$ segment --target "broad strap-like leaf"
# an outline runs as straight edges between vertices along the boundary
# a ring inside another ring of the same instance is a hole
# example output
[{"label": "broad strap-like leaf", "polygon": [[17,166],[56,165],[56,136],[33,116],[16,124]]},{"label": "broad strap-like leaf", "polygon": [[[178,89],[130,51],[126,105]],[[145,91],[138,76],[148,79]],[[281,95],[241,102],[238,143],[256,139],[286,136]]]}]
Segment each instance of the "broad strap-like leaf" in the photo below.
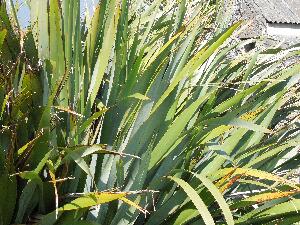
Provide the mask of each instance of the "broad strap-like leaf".
[{"label": "broad strap-like leaf", "polygon": [[151,158],[149,166],[149,170],[153,167],[159,162],[166,157],[171,146],[177,141],[179,136],[195,113],[199,106],[205,101],[206,101],[209,96],[209,94],[207,95],[199,98],[180,114],[176,120],[172,123],[159,142],[155,147],[152,152],[151,154]]},{"label": "broad strap-like leaf", "polygon": [[66,204],[58,209],[60,211],[79,210],[77,209],[84,208],[89,208],[93,206],[110,202],[115,200],[120,199],[128,195],[128,193],[124,192],[101,192],[97,193],[89,193],[77,198],[69,203]]},{"label": "broad strap-like leaf", "polygon": [[185,181],[179,178],[169,176],[168,178],[172,180],[178,184],[185,192],[193,203],[206,224],[209,225],[214,225],[215,223],[207,207],[196,191]]},{"label": "broad strap-like leaf", "polygon": [[173,79],[170,85],[155,105],[152,110],[153,113],[162,103],[169,95],[179,83],[183,78],[190,76],[214,53],[232,34],[237,28],[240,24],[241,23],[237,23],[232,26],[217,39],[214,43],[209,46],[206,47],[199,51]]},{"label": "broad strap-like leaf", "polygon": [[211,177],[214,178],[220,178],[229,174],[236,175],[249,176],[265,180],[267,180],[284,184],[288,185],[298,190],[300,190],[300,189],[296,184],[295,182],[291,181],[279,176],[265,171],[249,168],[224,168],[226,169],[221,169],[217,172],[215,174],[211,174]]},{"label": "broad strap-like leaf", "polygon": [[[108,17],[106,21],[103,42],[102,47],[100,50],[94,70],[92,74],[90,85],[88,93],[88,98],[90,102],[90,105],[93,105],[100,87],[104,74],[109,62],[109,58],[114,44],[117,31],[117,26],[120,14],[119,6],[118,5],[118,1],[111,1],[110,4],[109,2],[110,6],[108,9]],[[114,9],[117,8],[117,10]]]},{"label": "broad strap-like leaf", "polygon": [[202,183],[211,193],[219,205],[222,210],[226,221],[228,225],[232,225],[234,224],[234,220],[231,212],[229,206],[221,193],[217,187],[212,183],[210,179],[206,178],[206,177],[199,174],[193,173],[192,173],[195,177],[199,179]]},{"label": "broad strap-like leaf", "polygon": [[[263,206],[253,211],[255,212],[251,212],[239,218],[236,222],[236,224],[245,224],[245,222],[250,223],[260,223],[265,222],[272,221],[276,219],[282,219],[282,223],[279,224],[287,224],[283,222],[291,217],[292,218],[293,213],[297,215],[300,209],[300,200],[298,199],[293,199],[291,200],[286,202],[275,204],[275,203],[269,206],[270,207]],[[299,215],[297,220],[294,222],[300,221]]]},{"label": "broad strap-like leaf", "polygon": [[77,210],[84,209],[88,209],[94,206],[107,203],[123,198],[131,193],[125,192],[96,192],[94,193],[90,193],[84,194],[81,196],[57,209],[58,210],[58,214],[57,216],[55,211],[50,213],[46,215],[40,220],[38,224],[41,225],[47,225],[54,224],[57,219],[61,216],[63,212]]}]

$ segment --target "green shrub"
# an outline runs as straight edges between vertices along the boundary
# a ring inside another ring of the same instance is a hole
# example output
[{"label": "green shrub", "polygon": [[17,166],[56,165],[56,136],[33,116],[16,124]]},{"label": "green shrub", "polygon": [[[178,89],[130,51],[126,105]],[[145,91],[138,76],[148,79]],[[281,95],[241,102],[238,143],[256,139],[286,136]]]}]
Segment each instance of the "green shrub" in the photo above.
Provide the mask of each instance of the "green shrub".
[{"label": "green shrub", "polygon": [[[91,17],[87,15],[81,20],[79,0],[33,0],[28,2],[30,9],[30,26],[25,30],[20,28],[15,7],[7,7],[6,1],[1,1],[0,47],[1,51],[0,127],[0,224],[23,223],[56,224],[232,224],[258,223],[262,224],[293,223],[299,221],[300,202],[297,196],[300,190],[299,185],[289,179],[299,167],[299,153],[284,161],[285,154],[296,150],[299,145],[299,124],[295,118],[289,119],[295,112],[294,102],[298,101],[296,84],[299,80],[299,64],[282,67],[283,62],[298,54],[297,48],[286,50],[276,49],[262,50],[243,54],[233,52],[246,43],[237,40],[236,35],[240,22],[221,32],[215,19],[217,7],[213,1],[152,1],[102,0]],[[279,122],[284,120],[285,124],[278,126]]]}]

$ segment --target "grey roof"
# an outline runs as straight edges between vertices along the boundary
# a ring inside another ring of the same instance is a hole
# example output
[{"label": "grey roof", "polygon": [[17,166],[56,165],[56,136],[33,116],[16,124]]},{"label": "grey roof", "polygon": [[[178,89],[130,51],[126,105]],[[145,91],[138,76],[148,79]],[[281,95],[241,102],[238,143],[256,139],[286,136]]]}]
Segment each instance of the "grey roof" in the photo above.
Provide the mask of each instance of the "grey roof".
[{"label": "grey roof", "polygon": [[268,22],[277,23],[287,23],[300,24],[300,0],[244,0],[246,5],[250,8],[254,9],[254,10],[258,14],[262,15]]}]

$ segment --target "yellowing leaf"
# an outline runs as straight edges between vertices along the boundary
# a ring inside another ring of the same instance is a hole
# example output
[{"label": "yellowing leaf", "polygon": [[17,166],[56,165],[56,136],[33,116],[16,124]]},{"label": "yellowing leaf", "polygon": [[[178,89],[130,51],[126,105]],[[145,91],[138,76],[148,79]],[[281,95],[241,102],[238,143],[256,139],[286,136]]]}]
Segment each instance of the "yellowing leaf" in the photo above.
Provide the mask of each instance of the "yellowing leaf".
[{"label": "yellowing leaf", "polygon": [[222,177],[225,175],[229,174],[233,171],[234,171],[233,176],[238,175],[249,176],[261,179],[268,180],[281,183],[281,184],[285,184],[290,186],[296,189],[300,190],[300,188],[295,185],[297,184],[284,178],[267,172],[255,169],[247,168],[226,168],[219,171],[215,174],[212,176],[216,178],[217,177],[221,178]]},{"label": "yellowing leaf", "polygon": [[120,198],[120,200],[121,200],[131,206],[132,206],[140,211],[145,214],[149,213],[147,210],[139,206],[139,205],[132,201],[124,197]]},{"label": "yellowing leaf", "polygon": [[241,116],[240,115],[240,119],[242,119],[248,121],[252,120],[260,113],[265,109],[263,108],[258,108],[257,110],[249,112],[246,113]]},{"label": "yellowing leaf", "polygon": [[60,111],[63,111],[68,113],[79,117],[83,117],[84,116],[76,112],[71,110],[68,108],[63,107],[59,106],[52,106],[55,108]]},{"label": "yellowing leaf", "polygon": [[282,192],[266,193],[260,194],[253,196],[247,198],[242,200],[242,202],[250,202],[261,203],[263,202],[272,200],[285,197],[291,196],[297,193],[299,193],[299,191],[285,191],[287,192]]},{"label": "yellowing leaf", "polygon": [[25,150],[32,148],[32,147],[37,140],[43,135],[43,132],[40,132],[34,139],[30,141],[20,148],[17,152],[18,156],[19,156],[23,153],[24,153]]},{"label": "yellowing leaf", "polygon": [[110,202],[124,197],[129,193],[123,192],[114,192],[116,193],[110,192],[99,192],[97,193],[90,193],[78,198],[67,204],[63,206],[58,209],[60,211],[64,211],[77,210],[83,208],[88,208],[101,204]]}]

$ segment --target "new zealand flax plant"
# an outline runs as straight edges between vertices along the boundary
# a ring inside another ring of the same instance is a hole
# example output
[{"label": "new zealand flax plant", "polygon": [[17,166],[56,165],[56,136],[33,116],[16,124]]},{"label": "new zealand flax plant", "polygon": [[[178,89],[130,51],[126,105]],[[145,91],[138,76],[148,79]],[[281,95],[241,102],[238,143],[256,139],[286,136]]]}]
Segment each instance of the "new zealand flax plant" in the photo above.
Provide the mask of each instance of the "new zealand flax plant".
[{"label": "new zealand flax plant", "polygon": [[144,224],[148,225],[171,224],[291,224],[300,221],[300,201],[299,197],[300,187],[292,178],[299,167],[299,103],[298,87],[300,64],[296,63],[285,64],[299,54],[297,46],[284,50],[277,48],[259,49],[244,53],[240,51],[247,42],[237,39],[238,31],[244,26],[239,22],[227,28],[220,10],[221,2],[206,0],[193,1],[183,0],[173,1],[101,0],[90,17],[88,13],[81,17],[79,0],[36,0],[26,1],[30,10],[30,20],[27,28],[21,28],[18,18],[18,5],[13,1],[1,0],[0,8],[0,224],[72,224],[76,225],[105,224]]}]

